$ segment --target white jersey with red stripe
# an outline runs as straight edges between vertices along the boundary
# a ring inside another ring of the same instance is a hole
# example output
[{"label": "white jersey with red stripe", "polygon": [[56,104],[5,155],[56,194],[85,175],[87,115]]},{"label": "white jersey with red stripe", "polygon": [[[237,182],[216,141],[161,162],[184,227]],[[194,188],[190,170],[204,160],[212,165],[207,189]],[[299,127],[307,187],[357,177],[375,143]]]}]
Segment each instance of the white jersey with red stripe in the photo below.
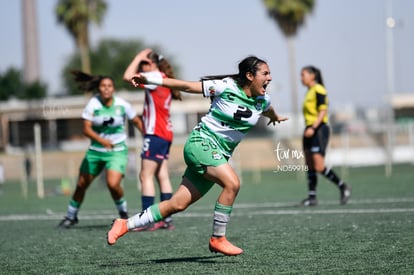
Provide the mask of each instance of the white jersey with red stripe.
[{"label": "white jersey with red stripe", "polygon": [[[173,135],[172,126],[170,118],[171,92],[169,88],[164,87],[155,85],[148,84],[143,86],[145,89],[145,99],[143,115],[144,129],[146,135],[155,135],[164,139],[171,142],[173,139]],[[145,75],[150,75],[155,77],[159,77],[166,78],[166,76],[163,72],[155,71],[153,72],[146,72]]]}]

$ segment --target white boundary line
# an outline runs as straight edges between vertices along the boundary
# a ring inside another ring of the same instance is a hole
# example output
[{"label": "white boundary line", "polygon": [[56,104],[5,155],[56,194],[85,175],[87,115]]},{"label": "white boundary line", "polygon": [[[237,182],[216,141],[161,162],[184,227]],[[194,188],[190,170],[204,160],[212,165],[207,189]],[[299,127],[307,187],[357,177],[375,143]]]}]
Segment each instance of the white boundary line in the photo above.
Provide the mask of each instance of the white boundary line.
[{"label": "white boundary line", "polygon": [[[361,208],[357,209],[344,206],[339,209],[321,209],[318,207],[299,207],[297,203],[270,203],[254,203],[250,204],[235,204],[235,210],[232,215],[238,217],[257,215],[259,216],[268,215],[305,215],[328,214],[370,214],[393,213],[407,213],[414,212],[414,208]],[[63,219],[64,213],[57,213],[49,209],[43,214],[20,214],[0,215],[0,221],[19,221],[42,220],[58,220]],[[81,220],[110,220],[117,217],[116,209],[112,210],[92,211],[81,211]],[[174,215],[180,217],[212,217],[213,205],[209,207],[205,206],[201,207],[191,207],[186,211]],[[389,198],[385,199],[379,199],[353,200],[350,204],[354,205],[361,204],[380,204],[401,203],[414,202],[414,198]],[[260,208],[271,208],[289,207],[291,208],[296,207],[296,209],[275,209],[257,210]],[[334,204],[333,202],[324,202],[320,205],[329,205]],[[212,210],[208,213],[200,213],[199,210]],[[334,203],[338,206],[338,201]],[[249,208],[249,211],[244,210]]]},{"label": "white boundary line", "polygon": [[[330,209],[322,210],[314,209],[292,210],[275,210],[253,211],[238,211],[232,214],[233,217],[240,217],[256,215],[261,216],[267,215],[271,216],[280,215],[303,215],[332,214],[370,214],[393,213],[405,213],[414,212],[414,208],[391,208],[389,209],[383,208],[381,209]],[[37,214],[31,215],[27,214],[23,215],[12,215],[0,216],[0,222],[5,221],[20,221],[59,220],[63,218],[64,214]],[[104,214],[96,212],[96,214],[90,212],[86,213],[81,216],[81,220],[111,220],[117,217],[115,210],[113,214]],[[188,218],[189,217],[212,217],[213,213],[182,212],[175,215],[175,216]]]}]

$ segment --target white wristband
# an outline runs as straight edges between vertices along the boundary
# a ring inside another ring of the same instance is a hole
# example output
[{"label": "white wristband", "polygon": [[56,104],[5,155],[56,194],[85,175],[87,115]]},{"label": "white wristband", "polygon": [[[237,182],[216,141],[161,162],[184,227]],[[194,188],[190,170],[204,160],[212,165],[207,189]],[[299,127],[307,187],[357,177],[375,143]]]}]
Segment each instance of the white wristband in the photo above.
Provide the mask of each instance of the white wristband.
[{"label": "white wristband", "polygon": [[146,76],[146,80],[148,84],[152,84],[160,86],[162,86],[163,82],[163,79],[161,75],[160,76],[148,75]]}]

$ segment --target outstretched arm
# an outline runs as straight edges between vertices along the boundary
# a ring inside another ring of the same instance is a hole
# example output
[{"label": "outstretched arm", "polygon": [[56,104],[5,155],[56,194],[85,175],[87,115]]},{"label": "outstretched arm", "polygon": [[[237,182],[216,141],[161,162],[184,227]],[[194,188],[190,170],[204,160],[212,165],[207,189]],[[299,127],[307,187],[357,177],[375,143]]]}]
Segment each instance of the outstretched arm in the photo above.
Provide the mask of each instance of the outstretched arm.
[{"label": "outstretched arm", "polygon": [[202,83],[199,81],[186,81],[177,79],[169,78],[156,77],[147,75],[144,73],[135,74],[132,78],[131,83],[136,87],[143,84],[152,84],[165,87],[176,90],[179,90],[190,93],[202,93]]},{"label": "outstretched arm", "polygon": [[275,125],[275,122],[281,123],[280,122],[288,120],[288,117],[277,115],[273,107],[271,105],[268,111],[262,113],[262,115],[269,118],[270,119],[267,125],[271,124]]}]

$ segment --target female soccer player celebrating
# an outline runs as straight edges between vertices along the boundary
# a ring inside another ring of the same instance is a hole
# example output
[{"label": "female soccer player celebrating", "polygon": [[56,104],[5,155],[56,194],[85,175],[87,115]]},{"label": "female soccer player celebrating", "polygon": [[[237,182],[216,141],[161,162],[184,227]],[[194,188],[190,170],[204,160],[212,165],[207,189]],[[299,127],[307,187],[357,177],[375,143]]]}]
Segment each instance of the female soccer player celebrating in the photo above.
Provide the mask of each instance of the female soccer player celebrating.
[{"label": "female soccer player celebrating", "polygon": [[106,182],[118,211],[121,218],[128,219],[127,208],[127,203],[123,195],[124,193],[121,185],[121,181],[126,169],[128,158],[128,149],[125,142],[127,137],[125,129],[125,119],[127,118],[132,121],[137,128],[142,132],[142,122],[130,104],[118,96],[114,96],[115,89],[113,79],[107,76],[92,76],[78,71],[74,71],[75,81],[79,83],[80,90],[89,91],[98,91],[98,94],[90,99],[83,112],[82,117],[84,119],[83,126],[83,132],[91,141],[89,148],[82,162],[76,188],[69,203],[66,216],[58,225],[59,228],[69,228],[78,223],[78,214],[87,189],[93,181],[101,172],[105,167],[106,173]]},{"label": "female soccer player celebrating", "polygon": [[302,69],[301,78],[303,85],[308,88],[303,105],[303,113],[306,125],[303,138],[303,144],[305,155],[306,164],[308,165],[308,197],[301,202],[305,206],[313,206],[317,205],[316,191],[317,183],[317,173],[320,173],[337,185],[340,191],[340,204],[346,204],[351,194],[350,187],[346,184],[336,175],[332,169],[326,167],[324,162],[326,149],[329,139],[328,114],[328,102],[326,90],[323,85],[323,81],[321,73],[319,69],[313,66],[307,66]]},{"label": "female soccer player celebrating", "polygon": [[250,56],[239,62],[239,74],[204,77],[201,81],[192,82],[175,79],[158,77],[142,73],[133,77],[131,82],[135,85],[146,84],[154,84],[191,93],[201,93],[206,97],[211,97],[211,107],[209,112],[202,118],[200,123],[194,128],[188,138],[184,148],[184,158],[187,165],[181,184],[171,199],[156,204],[127,220],[118,219],[114,220],[111,230],[107,233],[107,241],[109,245],[115,244],[118,239],[129,231],[147,224],[156,222],[172,214],[182,211],[206,194],[215,183],[221,186],[222,190],[215,204],[213,230],[209,243],[209,249],[213,252],[218,252],[228,256],[241,254],[243,250],[229,242],[225,236],[227,223],[229,222],[234,202],[240,187],[240,180],[228,161],[236,147],[248,131],[258,122],[260,115],[270,118],[269,124],[286,120],[286,117],[278,116],[270,104],[270,98],[266,92],[266,88],[272,79],[269,68],[266,62],[254,56]]}]

